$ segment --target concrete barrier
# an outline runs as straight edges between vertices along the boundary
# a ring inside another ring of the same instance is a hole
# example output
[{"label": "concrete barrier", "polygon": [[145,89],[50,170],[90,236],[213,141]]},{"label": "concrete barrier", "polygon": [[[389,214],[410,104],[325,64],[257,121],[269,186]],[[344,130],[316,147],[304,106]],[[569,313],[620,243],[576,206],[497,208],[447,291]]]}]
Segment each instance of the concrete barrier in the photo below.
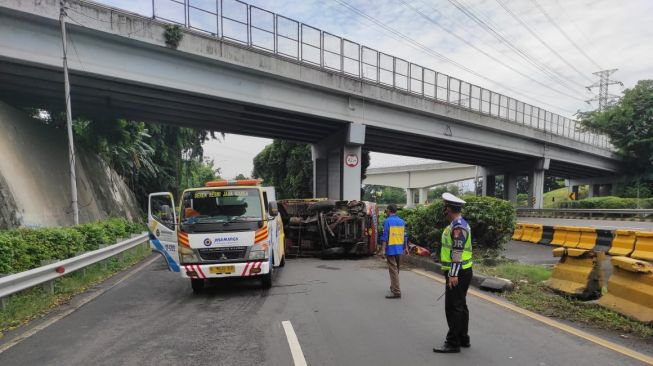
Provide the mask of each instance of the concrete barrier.
[{"label": "concrete barrier", "polygon": [[553,238],[554,230],[552,226],[543,226],[543,229],[542,236],[540,239],[539,244],[543,244],[548,245],[550,244]]},{"label": "concrete barrier", "polygon": [[530,242],[534,232],[534,228],[537,226],[533,224],[524,224],[522,225],[523,229],[523,233],[521,238],[521,242],[522,241]]},{"label": "concrete barrier", "polygon": [[565,241],[566,233],[567,235],[566,227],[564,226],[555,226],[553,227],[554,231],[552,241],[549,243],[552,245],[559,246],[563,246]]},{"label": "concrete barrier", "polygon": [[577,248],[581,249],[592,250],[595,248],[597,240],[597,233],[595,228],[587,227],[579,227],[580,233],[581,233],[579,241]]},{"label": "concrete barrier", "polygon": [[653,264],[644,261],[626,257],[618,256],[611,259],[613,270],[608,282],[608,291],[598,302],[600,305],[637,320],[649,323],[653,322]]},{"label": "concrete barrier", "polygon": [[632,258],[649,261],[653,261],[653,232],[636,232],[636,238],[634,250],[630,256]]},{"label": "concrete barrier", "polygon": [[599,250],[605,252],[603,253],[607,253],[611,247],[614,236],[614,232],[612,230],[596,229],[597,235],[595,250]]},{"label": "concrete barrier", "polygon": [[528,241],[535,244],[539,243],[543,235],[543,225],[533,225],[530,239]]},{"label": "concrete barrier", "polygon": [[635,244],[636,236],[635,231],[629,230],[615,230],[615,235],[612,241],[611,246],[607,253],[614,256],[629,256],[633,252]]},{"label": "concrete barrier", "polygon": [[580,240],[581,234],[580,228],[576,227],[566,226],[564,230],[566,231],[565,239],[563,245],[564,247],[571,248],[576,248],[578,245]]},{"label": "concrete barrier", "polygon": [[603,285],[603,276],[601,268],[601,264],[605,257],[605,253],[572,248],[557,248],[553,250],[553,257],[560,257],[559,263],[555,265],[551,277],[545,283],[546,286],[556,291],[585,300],[590,299],[598,298],[601,293]]},{"label": "concrete barrier", "polygon": [[512,240],[521,240],[524,230],[523,225],[525,224],[521,224],[517,223],[516,226],[512,236]]}]

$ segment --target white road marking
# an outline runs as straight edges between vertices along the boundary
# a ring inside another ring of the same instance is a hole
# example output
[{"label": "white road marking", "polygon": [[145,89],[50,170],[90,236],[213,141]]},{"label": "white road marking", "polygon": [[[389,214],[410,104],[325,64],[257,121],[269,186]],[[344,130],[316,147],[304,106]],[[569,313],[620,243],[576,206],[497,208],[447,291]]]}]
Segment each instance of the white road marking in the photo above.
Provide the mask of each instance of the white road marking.
[{"label": "white road marking", "polygon": [[307,366],[306,361],[297,337],[295,333],[292,325],[290,321],[281,321],[282,325],[286,334],[286,335],[291,352],[295,366]]}]

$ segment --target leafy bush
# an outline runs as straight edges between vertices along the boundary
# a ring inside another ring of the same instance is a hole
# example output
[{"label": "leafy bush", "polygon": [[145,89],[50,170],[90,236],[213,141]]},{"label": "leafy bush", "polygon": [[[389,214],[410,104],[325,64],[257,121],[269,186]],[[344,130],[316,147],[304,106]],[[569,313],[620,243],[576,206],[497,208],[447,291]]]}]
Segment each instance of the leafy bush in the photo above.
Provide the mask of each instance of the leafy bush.
[{"label": "leafy bush", "polygon": [[[464,197],[467,203],[461,213],[471,226],[473,243],[475,247],[485,249],[499,249],[509,240],[515,225],[516,213],[510,202],[491,197],[483,197],[468,196]],[[398,215],[406,221],[408,233],[414,243],[427,247],[433,251],[439,246],[443,229],[449,224],[443,214],[443,202],[439,200],[427,206],[422,206],[412,209],[405,209],[399,210]]]},{"label": "leafy bush", "polygon": [[72,257],[80,252],[94,250],[102,244],[113,244],[116,240],[142,231],[142,224],[132,223],[120,218],[112,218],[102,221],[70,227],[55,228],[19,229],[4,231],[0,231],[0,273],[11,273],[23,271],[39,267],[42,261],[56,259],[60,260]]},{"label": "leafy bush", "polygon": [[[607,196],[603,197],[596,197],[575,201],[568,201],[557,203],[557,208],[583,209],[620,209],[637,208],[637,199],[629,198],[623,198],[611,196]],[[653,199],[640,199],[640,208],[647,208],[653,206]]]}]

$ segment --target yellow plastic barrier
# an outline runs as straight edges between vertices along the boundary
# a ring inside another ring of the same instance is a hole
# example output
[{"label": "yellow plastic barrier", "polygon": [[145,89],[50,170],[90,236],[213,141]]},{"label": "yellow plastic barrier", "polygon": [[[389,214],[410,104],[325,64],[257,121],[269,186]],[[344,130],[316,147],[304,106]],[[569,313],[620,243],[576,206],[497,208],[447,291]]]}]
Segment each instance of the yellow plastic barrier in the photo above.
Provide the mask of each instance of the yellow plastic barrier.
[{"label": "yellow plastic barrier", "polygon": [[521,240],[524,231],[523,226],[523,224],[519,224],[519,223],[517,224],[512,236],[512,240]]},{"label": "yellow plastic barrier", "polygon": [[531,238],[533,234],[533,230],[535,226],[536,225],[528,224],[523,224],[523,234],[521,238],[521,241],[530,241]]},{"label": "yellow plastic barrier", "polygon": [[636,240],[634,250],[630,257],[632,258],[650,261],[653,261],[653,232],[636,232]]},{"label": "yellow plastic barrier", "polygon": [[571,248],[576,248],[578,245],[580,240],[581,234],[580,228],[579,227],[575,227],[567,226],[569,227],[565,227],[566,232],[565,239],[563,245],[564,247]]},{"label": "yellow plastic barrier", "polygon": [[595,247],[597,240],[597,233],[595,228],[585,227],[579,227],[581,233],[579,243],[577,247],[579,249],[584,249],[591,250]]},{"label": "yellow plastic barrier", "polygon": [[628,256],[633,252],[636,238],[636,232],[629,230],[615,230],[615,235],[608,253],[613,256]]},{"label": "yellow plastic barrier", "polygon": [[613,310],[630,317],[643,322],[653,322],[653,265],[647,262],[627,257],[618,256],[611,259],[613,270],[608,282],[608,292],[601,297],[598,302],[600,305]]},{"label": "yellow plastic barrier", "polygon": [[572,248],[557,248],[553,250],[553,257],[560,257],[559,263],[555,265],[551,277],[545,283],[546,286],[556,291],[584,299],[596,298],[600,296],[603,285],[603,277],[601,268],[601,264],[605,257],[605,253]]},{"label": "yellow plastic barrier", "polygon": [[566,235],[567,234],[566,227],[564,226],[554,226],[554,231],[553,238],[550,244],[553,245],[557,246],[561,246],[564,244]]},{"label": "yellow plastic barrier", "polygon": [[533,225],[532,232],[531,236],[528,241],[534,243],[540,243],[538,242],[542,239],[543,231],[543,226],[538,224],[537,225]]}]

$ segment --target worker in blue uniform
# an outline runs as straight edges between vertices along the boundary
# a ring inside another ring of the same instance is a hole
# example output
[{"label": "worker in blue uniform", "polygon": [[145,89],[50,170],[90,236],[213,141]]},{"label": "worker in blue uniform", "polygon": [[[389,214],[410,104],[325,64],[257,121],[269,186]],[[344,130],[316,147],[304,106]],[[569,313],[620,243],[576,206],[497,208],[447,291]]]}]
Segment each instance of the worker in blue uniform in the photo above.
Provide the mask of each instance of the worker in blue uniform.
[{"label": "worker in blue uniform", "polygon": [[390,277],[390,291],[385,298],[394,299],[401,298],[401,293],[399,279],[399,273],[402,255],[408,253],[407,242],[407,237],[405,223],[403,219],[396,215],[397,209],[396,205],[390,203],[386,210],[388,216],[384,222],[383,233],[381,239],[382,244],[381,255],[387,260]]},{"label": "worker in blue uniform", "polygon": [[469,313],[466,301],[466,296],[472,277],[472,242],[470,226],[462,216],[461,212],[465,201],[449,193],[444,193],[442,197],[444,204],[443,212],[449,224],[442,232],[440,258],[446,280],[445,291],[445,310],[447,322],[449,329],[443,346],[432,349],[438,353],[459,353],[461,347],[470,347],[470,339],[468,333]]}]

